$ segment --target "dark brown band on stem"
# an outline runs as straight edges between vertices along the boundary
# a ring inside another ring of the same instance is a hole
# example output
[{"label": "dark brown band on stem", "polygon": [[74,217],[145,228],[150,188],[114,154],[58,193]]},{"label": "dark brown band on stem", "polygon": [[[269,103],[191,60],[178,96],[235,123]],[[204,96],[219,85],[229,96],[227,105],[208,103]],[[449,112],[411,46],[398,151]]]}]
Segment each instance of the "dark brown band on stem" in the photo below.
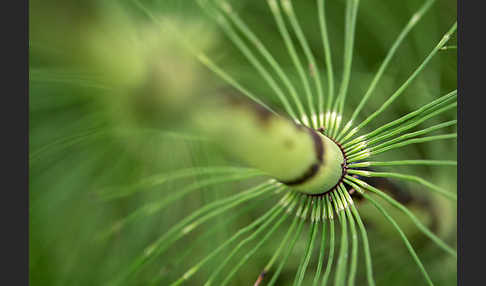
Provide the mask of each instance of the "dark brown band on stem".
[{"label": "dark brown band on stem", "polygon": [[265,275],[266,275],[266,271],[265,271],[261,273],[258,277],[255,283],[254,282],[254,286],[259,286],[261,282],[262,282]]},{"label": "dark brown band on stem", "polygon": [[312,138],[313,139],[316,158],[319,163],[315,163],[311,165],[303,175],[293,180],[287,181],[280,181],[280,182],[289,186],[293,186],[298,185],[304,183],[309,180],[317,174],[323,162],[324,148],[323,143],[321,138],[315,131],[310,128],[304,126],[308,131]]},{"label": "dark brown band on stem", "polygon": [[322,141],[322,140],[319,134],[310,128],[307,128],[308,131],[312,137],[313,141],[314,141],[314,145],[316,153],[316,157],[317,159],[321,164],[323,161],[324,151],[324,147]]},{"label": "dark brown band on stem", "polygon": [[342,173],[340,178],[338,182],[333,187],[326,191],[322,193],[314,194],[307,194],[310,196],[315,196],[317,197],[322,196],[334,190],[343,182],[344,178],[347,174],[347,168],[348,170],[347,163],[347,157],[346,153],[340,143],[336,142],[334,139],[330,138],[329,139],[331,140],[339,147],[342,153],[344,158],[344,162],[341,164],[342,168]]}]

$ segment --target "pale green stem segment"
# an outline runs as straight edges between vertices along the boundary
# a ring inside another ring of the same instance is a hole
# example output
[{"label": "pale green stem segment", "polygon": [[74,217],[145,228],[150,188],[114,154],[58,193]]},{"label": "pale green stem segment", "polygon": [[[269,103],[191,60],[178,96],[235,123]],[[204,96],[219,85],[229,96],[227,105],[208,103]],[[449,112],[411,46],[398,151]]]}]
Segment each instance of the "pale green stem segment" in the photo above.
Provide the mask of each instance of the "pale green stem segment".
[{"label": "pale green stem segment", "polygon": [[377,172],[357,170],[352,170],[348,170],[348,174],[354,174],[366,177],[372,177],[391,178],[400,179],[414,182],[420,184],[441,195],[445,197],[453,200],[457,200],[457,194],[452,193],[423,179],[420,177],[412,175],[408,175],[404,174],[387,172]]},{"label": "pale green stem segment", "polygon": [[222,28],[226,34],[230,39],[248,60],[255,68],[276,94],[282,103],[285,109],[290,116],[295,120],[300,122],[300,121],[288,101],[285,95],[277,83],[263,66],[236,32],[220,12],[205,5],[198,1],[200,5],[207,13],[213,17]]},{"label": "pale green stem segment", "polygon": [[319,68],[313,55],[310,48],[305,36],[295,14],[291,0],[281,0],[283,10],[284,10],[289,18],[292,26],[295,32],[307,59],[310,71],[310,74],[314,81],[318,96],[318,114],[312,114],[312,118],[310,118],[313,122],[315,119],[314,125],[316,122],[318,126],[323,126],[324,122],[322,122],[320,114],[323,114],[324,103],[324,99]]},{"label": "pale green stem segment", "polygon": [[300,99],[294,86],[288,77],[279,64],[274,58],[270,52],[265,47],[261,41],[251,30],[247,25],[238,15],[231,7],[227,1],[222,0],[220,5],[223,11],[227,13],[228,17],[235,25],[251,42],[257,49],[266,61],[267,61],[277,74],[289,91],[296,106],[299,113],[299,122],[307,126],[310,126],[308,121],[304,119],[309,118],[310,114],[306,114]]},{"label": "pale green stem segment", "polygon": [[411,30],[418,22],[429,9],[436,0],[428,0],[422,5],[416,13],[412,16],[407,24],[394,42],[392,46],[389,50],[385,58],[374,77],[372,81],[365,94],[350,118],[350,119],[336,139],[340,140],[342,137],[349,129],[352,125],[352,121],[353,122],[368,100],[373,93],[376,87],[378,82],[381,78],[384,72],[388,66],[391,60],[395,54],[398,48]]},{"label": "pale green stem segment", "polygon": [[318,222],[316,218],[316,211],[318,207],[318,201],[316,197],[313,201],[311,219],[312,223],[311,230],[309,235],[309,239],[304,256],[302,258],[294,280],[294,286],[298,286],[302,285],[303,278],[304,278],[307,267],[311,257],[314,246],[314,242],[318,231]]},{"label": "pale green stem segment", "polygon": [[333,211],[331,203],[329,199],[330,195],[326,195],[325,198],[327,208],[327,212],[329,220],[330,228],[330,239],[329,254],[326,267],[324,272],[322,281],[321,286],[323,286],[327,285],[327,282],[329,278],[333,264],[334,259],[335,245],[335,237],[334,222],[334,218]]},{"label": "pale green stem segment", "polygon": [[204,206],[185,218],[169,229],[166,233],[153,243],[149,245],[141,256],[134,260],[134,262],[127,268],[125,272],[120,274],[117,279],[109,285],[118,285],[126,283],[129,278],[138,273],[143,266],[162,254],[173,243],[190,232],[196,227],[206,221],[224,212],[241,204],[271,191],[279,190],[279,187],[272,182],[267,182],[228,198],[218,200]]},{"label": "pale green stem segment", "polygon": [[374,166],[402,166],[413,165],[436,166],[457,166],[457,161],[443,160],[400,160],[396,161],[388,161],[384,162],[372,161],[358,163],[354,163],[348,164],[348,168],[360,168]]},{"label": "pale green stem segment", "polygon": [[[280,8],[276,0],[266,0],[274,17],[278,27],[279,31],[283,38],[287,49],[290,56],[296,68],[300,78],[303,83],[305,92],[307,99],[310,115],[317,114],[314,108],[313,97],[308,79],[304,70],[302,64],[299,59],[293,43],[291,39],[288,31],[286,27],[281,13]],[[313,124],[313,128],[317,129],[319,127],[311,121]]]},{"label": "pale green stem segment", "polygon": [[[404,124],[407,120],[411,119],[416,116],[419,116],[419,119],[426,116],[435,111],[445,104],[457,100],[457,89],[423,106],[418,109],[403,116],[397,119],[382,126],[367,134],[359,137],[344,144],[343,145],[344,148],[348,147],[358,142],[366,139],[370,139],[381,134],[385,131],[395,126]],[[434,114],[437,115],[437,113]]]},{"label": "pale green stem segment", "polygon": [[320,208],[322,211],[321,217],[322,225],[321,241],[320,246],[320,250],[317,267],[316,273],[315,273],[312,286],[317,286],[319,280],[321,275],[322,267],[324,261],[324,257],[326,245],[326,219],[327,221],[326,215],[327,211],[325,210],[326,208],[325,202],[323,198],[319,199]]},{"label": "pale green stem segment", "polygon": [[[224,286],[228,284],[230,280],[241,266],[248,261],[249,258],[268,240],[278,227],[286,220],[290,213],[291,212],[286,212],[272,227],[265,235],[265,236],[260,239],[257,245],[242,258],[240,260],[236,266],[234,266],[232,270],[223,281],[223,282],[219,285]],[[209,284],[206,284],[206,286],[209,286]]]},{"label": "pale green stem segment", "polygon": [[[349,221],[351,233],[352,248],[351,253],[351,260],[349,273],[348,280],[348,286],[352,286],[355,285],[356,272],[357,268],[358,250],[358,236],[354,220],[350,211],[350,207],[348,207],[344,210]],[[342,201],[347,201],[349,206],[355,205],[343,184],[341,184],[338,189],[338,193]]]},{"label": "pale green stem segment", "polygon": [[399,233],[409,252],[413,258],[427,282],[428,284],[433,286],[433,284],[428,274],[423,265],[409,241],[399,226],[391,216],[386,212],[382,206],[369,196],[367,194],[363,193],[361,194],[374,205],[383,215],[394,227]]},{"label": "pale green stem segment", "polygon": [[[457,29],[457,21],[453,25],[434,48],[431,52],[419,66],[398,90],[393,93],[388,100],[385,101],[381,107],[362,122],[355,128],[356,132],[361,129],[385,110],[393,101],[397,99],[425,67],[437,52],[447,43],[451,36]],[[355,132],[350,132],[340,141],[345,143]]]},{"label": "pale green stem segment", "polygon": [[346,176],[344,181],[353,188],[360,193],[363,193],[362,187],[363,188],[372,192],[376,194],[398,209],[405,213],[414,223],[421,232],[428,237],[438,246],[448,253],[457,258],[457,251],[453,249],[449,246],[424,225],[420,221],[415,215],[404,206],[400,203],[382,191],[372,186],[361,180],[354,178],[350,176]]},{"label": "pale green stem segment", "polygon": [[[318,4],[318,9],[319,23],[323,45],[326,68],[328,87],[328,97],[327,112],[330,113],[332,105],[334,96],[334,76],[332,64],[331,53],[326,23],[325,8],[325,0],[317,0]],[[328,116],[326,116],[325,126],[328,126]]]},{"label": "pale green stem segment", "polygon": [[249,165],[288,185],[294,189],[310,194],[316,194],[325,192],[337,184],[342,174],[342,165],[344,161],[344,157],[338,145],[327,137],[309,128],[297,125],[290,121],[267,112],[262,113],[261,109],[243,102],[219,101],[214,100],[214,107],[209,107],[195,115],[194,123],[198,130],[221,145],[229,154],[233,155]]},{"label": "pale green stem segment", "polygon": [[[348,90],[351,72],[355,34],[356,22],[359,4],[359,0],[348,0],[346,6],[345,29],[344,53],[343,62],[344,67],[341,82],[338,94],[335,104],[334,109],[339,115],[343,114],[344,105]],[[339,130],[341,121],[339,117],[334,126],[331,126],[331,136],[335,138]]]},{"label": "pale green stem segment", "polygon": [[297,212],[296,216],[300,217],[301,219],[297,228],[295,235],[292,240],[285,255],[281,261],[277,269],[269,283],[268,286],[273,286],[275,283],[279,275],[287,261],[302,231],[304,223],[306,219],[307,213],[307,211],[310,205],[311,199],[307,198],[308,203],[307,203],[302,212],[302,213]]}]

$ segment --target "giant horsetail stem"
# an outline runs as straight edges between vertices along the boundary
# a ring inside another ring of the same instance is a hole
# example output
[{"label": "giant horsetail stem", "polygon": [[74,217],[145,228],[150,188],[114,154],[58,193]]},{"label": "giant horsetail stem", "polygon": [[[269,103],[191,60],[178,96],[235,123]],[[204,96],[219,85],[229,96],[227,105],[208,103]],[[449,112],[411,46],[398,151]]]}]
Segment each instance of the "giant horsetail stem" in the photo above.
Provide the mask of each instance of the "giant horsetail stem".
[{"label": "giant horsetail stem", "polygon": [[332,190],[341,180],[344,173],[345,163],[345,158],[341,149],[336,143],[316,130],[297,124],[286,118],[276,115],[259,105],[242,98],[227,97],[211,100],[211,104],[206,103],[199,111],[195,112],[194,121],[197,127],[222,146],[224,150],[252,167],[259,169],[281,182],[298,191],[309,194],[321,194]]},{"label": "giant horsetail stem", "polygon": [[[322,194],[331,190],[340,183],[345,174],[345,160],[342,150],[334,141],[314,130],[271,112],[262,102],[256,103],[246,98],[239,98],[230,94],[220,93],[216,96],[203,96],[212,92],[205,89],[208,78],[201,68],[200,61],[207,64],[208,59],[199,51],[209,45],[201,40],[207,38],[200,36],[201,31],[191,24],[168,18],[156,29],[137,25],[120,9],[110,9],[112,4],[105,4],[109,17],[85,17],[78,19],[87,25],[80,37],[70,38],[67,42],[78,48],[73,49],[66,45],[66,41],[59,42],[59,48],[73,50],[72,57],[78,64],[88,71],[102,75],[103,82],[112,87],[108,102],[120,124],[147,124],[160,127],[165,124],[189,124],[197,131],[219,144],[229,154],[296,190],[308,194]],[[171,33],[173,25],[196,37],[191,38],[191,44],[179,37],[179,31]],[[53,29],[64,35],[69,26],[52,26]],[[140,32],[147,42],[138,42]],[[256,101],[257,99],[240,90],[244,94]],[[164,37],[160,37],[160,27],[164,33]]]}]

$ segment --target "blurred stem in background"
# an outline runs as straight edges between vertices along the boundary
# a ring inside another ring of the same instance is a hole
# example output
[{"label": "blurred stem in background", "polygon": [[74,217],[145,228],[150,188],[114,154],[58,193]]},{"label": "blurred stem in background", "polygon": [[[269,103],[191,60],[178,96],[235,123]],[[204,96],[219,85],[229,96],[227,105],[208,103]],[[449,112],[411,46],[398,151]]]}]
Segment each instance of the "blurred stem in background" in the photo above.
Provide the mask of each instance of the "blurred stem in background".
[{"label": "blurred stem in background", "polygon": [[[123,14],[110,7],[110,16],[97,19],[81,14],[78,24],[82,27],[79,41],[72,39],[65,42],[80,47],[71,54],[74,59],[82,59],[83,67],[100,73],[118,94],[113,94],[124,111],[146,126],[161,128],[165,125],[184,122],[190,125],[195,132],[206,136],[221,145],[226,152],[254,167],[283,182],[287,182],[302,191],[313,194],[325,192],[337,184],[342,175],[343,155],[339,148],[333,141],[314,130],[297,124],[245,98],[229,94],[206,95],[215,92],[203,89],[204,76],[194,73],[197,62],[189,50],[174,38],[159,37],[154,46],[129,43],[136,43],[136,32],[144,28],[136,29],[127,24],[128,20]],[[67,31],[74,27],[62,26],[59,34],[72,34]],[[58,48],[67,49],[63,41]],[[57,33],[48,34],[57,38]]]}]

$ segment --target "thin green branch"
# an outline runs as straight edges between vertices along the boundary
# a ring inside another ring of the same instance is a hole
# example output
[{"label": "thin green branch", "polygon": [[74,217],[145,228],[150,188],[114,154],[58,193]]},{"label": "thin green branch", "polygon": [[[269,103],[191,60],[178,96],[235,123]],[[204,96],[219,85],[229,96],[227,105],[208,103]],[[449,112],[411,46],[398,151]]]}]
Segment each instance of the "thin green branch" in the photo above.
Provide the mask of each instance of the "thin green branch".
[{"label": "thin green branch", "polygon": [[428,284],[433,286],[433,284],[428,274],[423,265],[409,241],[399,226],[395,221],[384,209],[381,205],[369,196],[367,194],[363,193],[362,195],[374,205],[383,215],[394,227],[399,233],[409,252],[426,280]]},{"label": "thin green branch", "polygon": [[269,283],[268,286],[272,286],[274,285],[284,266],[288,260],[289,257],[294,247],[296,242],[300,236],[307,214],[307,210],[310,204],[310,199],[307,198],[308,203],[302,212],[297,212],[296,216],[301,218],[296,232],[295,235],[292,240],[284,257],[281,261],[277,269]]},{"label": "thin green branch", "polygon": [[[451,139],[457,139],[457,135],[458,134],[454,133],[452,134],[448,134],[432,136],[417,138],[406,140],[402,142],[394,144],[388,143],[384,143],[387,145],[385,148],[385,145],[381,145],[374,147],[370,148],[371,152],[371,155],[375,155],[394,149],[403,147],[412,144],[422,143],[434,141],[438,140]],[[390,145],[388,146],[388,144],[392,144]]]},{"label": "thin green branch", "polygon": [[[342,78],[336,102],[337,104],[339,101],[339,107],[335,106],[335,110],[337,110],[339,115],[343,114],[344,105],[349,85],[353,55],[354,42],[355,34],[356,22],[359,4],[359,0],[348,0],[346,7],[345,33],[344,52],[344,56],[343,61],[344,66]],[[336,136],[340,126],[341,120],[338,120],[334,128],[332,136],[334,139]]]},{"label": "thin green branch", "polygon": [[359,137],[344,144],[343,145],[345,148],[363,140],[372,138],[395,126],[400,125],[411,119],[416,116],[420,118],[427,116],[449,102],[457,100],[457,90],[454,91],[442,96],[435,100],[423,106],[418,109],[403,116],[393,121],[383,125],[382,126],[367,134]]},{"label": "thin green branch", "polygon": [[[306,114],[301,101],[294,86],[279,64],[257,36],[256,36],[248,26],[238,15],[231,7],[228,2],[223,0],[220,5],[223,11],[227,13],[228,17],[243,34],[250,40],[260,53],[263,57],[267,61],[277,74],[289,91],[300,115],[299,122],[302,122],[302,120],[310,116]],[[303,124],[308,125],[310,124],[304,120]]]},{"label": "thin green branch", "polygon": [[418,22],[429,9],[436,0],[428,0],[415,12],[397,38],[392,45],[387,54],[384,60],[380,66],[363,97],[347,123],[336,139],[340,140],[342,137],[352,125],[352,121],[353,122],[368,100],[373,93],[376,87],[378,82],[381,78],[384,72],[388,66],[396,52],[398,48],[411,30]]},{"label": "thin green branch", "polygon": [[[437,130],[443,128],[455,125],[457,124],[457,120],[453,120],[444,122],[425,129],[403,135],[387,142],[383,143],[388,145],[392,143],[398,142],[404,139],[412,138],[412,137],[426,134]],[[390,137],[401,133],[405,131],[410,129],[421,122],[418,122],[398,129],[390,132],[383,136],[381,136],[369,141],[370,146],[372,144],[378,143]]]},{"label": "thin green branch", "polygon": [[[220,272],[230,261],[233,256],[245,245],[253,240],[270,225],[279,214],[283,212],[288,203],[293,203],[290,208],[293,208],[296,204],[296,198],[295,193],[291,197],[287,195],[286,202],[283,207],[279,205],[279,208],[271,214],[271,215],[259,228],[246,238],[239,242],[232,250],[230,254],[226,255],[224,260],[218,264],[217,268],[213,271],[206,283],[204,285],[208,286],[212,284],[215,279]],[[284,220],[280,220],[273,226],[277,226]],[[288,213],[281,217],[285,219]],[[238,269],[238,266],[232,269]],[[230,272],[229,278],[232,274]],[[285,202],[285,200],[282,201]],[[271,231],[268,232],[271,233]]]},{"label": "thin green branch", "polygon": [[[279,31],[283,38],[287,49],[290,56],[298,72],[300,78],[303,83],[305,92],[307,99],[308,107],[311,115],[316,114],[313,103],[313,97],[308,80],[303,68],[302,64],[299,59],[293,43],[291,39],[288,31],[286,27],[281,13],[280,8],[276,0],[266,0],[274,17],[278,27]],[[316,129],[319,127],[315,124],[312,126]],[[310,120],[312,123],[314,121]],[[311,119],[311,116],[308,117]]]},{"label": "thin green branch", "polygon": [[[373,113],[357,126],[354,130],[358,131],[379,115],[395,100],[396,100],[411,83],[423,70],[437,52],[447,43],[451,36],[457,29],[457,21],[452,26],[439,42],[420,65],[400,87],[386,100],[378,110]],[[349,133],[349,134],[342,139],[343,144],[353,134]]]},{"label": "thin green branch", "polygon": [[334,193],[336,192],[331,192],[332,197],[335,208],[337,208],[336,212],[338,216],[341,226],[341,240],[340,249],[337,261],[336,270],[336,274],[334,284],[336,286],[340,286],[345,284],[346,271],[347,267],[348,249],[347,219],[346,215],[344,213],[346,202],[342,202],[340,198]]},{"label": "thin green branch", "polygon": [[332,109],[336,116],[331,115],[331,120],[329,130],[330,137],[335,138],[341,123],[344,101],[346,96],[350,78],[352,61],[354,40],[355,29],[357,13],[359,5],[359,0],[346,0],[345,23],[344,52],[343,59],[343,64],[344,66],[340,86],[336,100]]},{"label": "thin green branch", "polygon": [[[383,143],[378,145],[367,149],[371,151],[381,149],[385,147],[404,140],[436,131],[437,130],[447,127],[452,126],[457,124],[457,120],[452,120],[424,129],[410,133],[405,134]],[[420,123],[413,123],[412,126],[406,126],[390,132],[382,136],[376,138],[372,140],[363,142],[347,148],[345,148],[346,155],[350,157],[354,154],[369,146],[380,142],[390,137],[401,133]]]},{"label": "thin green branch", "polygon": [[365,257],[367,282],[369,286],[374,286],[375,284],[374,277],[373,279],[372,261],[368,239],[366,229],[356,208],[353,203],[351,206],[351,210],[358,224],[358,226],[361,232],[362,238]]},{"label": "thin green branch", "polygon": [[[355,223],[350,211],[349,207],[345,209],[345,212],[349,222],[351,233],[352,248],[351,253],[351,260],[349,273],[348,280],[348,285],[351,286],[355,285],[356,272],[357,268],[358,250],[358,235],[356,229]],[[344,185],[339,185],[338,192],[341,197],[341,201],[348,201],[348,205],[354,205],[354,203],[349,195],[348,196],[344,195],[348,193]]]},{"label": "thin green branch", "polygon": [[[331,54],[331,50],[329,42],[328,33],[326,24],[325,5],[325,0],[317,0],[318,4],[318,9],[319,23],[324,51],[324,55],[325,59],[327,76],[328,90],[328,97],[327,112],[329,113],[332,107],[334,95],[334,76],[332,64]],[[326,119],[325,125],[328,126],[328,123]],[[320,115],[324,117],[324,114]]]},{"label": "thin green branch", "polygon": [[[276,230],[288,217],[290,213],[291,212],[285,212],[281,217],[264,236],[259,241],[257,245],[251,250],[244,255],[240,260],[237,265],[233,266],[231,271],[226,277],[220,285],[223,286],[228,284],[230,280],[241,266],[248,261],[251,256],[266,242]],[[210,285],[211,284],[207,283],[206,286]],[[249,238],[246,242],[250,241],[250,239]],[[228,256],[229,259],[232,256]],[[255,236],[256,238],[256,233]]]},{"label": "thin green branch", "polygon": [[325,270],[322,281],[321,286],[323,286],[327,285],[327,282],[329,278],[333,264],[335,248],[335,240],[334,219],[333,210],[328,196],[325,197],[326,203],[328,216],[330,227],[330,237],[329,250],[329,254]]},{"label": "thin green branch", "polygon": [[[234,173],[235,174],[246,174],[250,175],[259,173],[263,176],[263,173],[253,169],[236,167],[221,166],[211,167],[202,166],[200,167],[193,167],[170,172],[168,173],[155,175],[140,179],[138,182],[128,185],[103,188],[95,193],[99,196],[102,201],[126,197],[147,189],[162,185],[176,180],[204,175],[226,175]],[[204,181],[195,183],[191,185],[195,187],[199,184],[202,184],[201,187],[205,187],[205,181],[209,184],[215,184],[205,179]],[[214,183],[220,183],[218,181]],[[218,178],[221,179],[225,178]]]},{"label": "thin green branch", "polygon": [[[196,247],[201,243],[210,239],[214,236],[216,232],[227,226],[232,224],[243,215],[253,211],[257,207],[261,207],[263,202],[260,200],[258,200],[250,203],[250,205],[245,207],[233,214],[231,214],[224,219],[221,223],[214,226],[210,226],[208,230],[204,234],[197,237],[197,239],[192,242],[190,247],[184,250],[184,253],[177,257],[173,264],[176,269],[187,256],[191,255]],[[247,225],[249,226],[242,227],[237,233],[233,234],[236,235],[243,229],[247,228],[252,229],[254,226]],[[227,242],[230,238],[217,248],[222,248],[229,243]],[[251,223],[259,224],[261,218],[257,219]],[[210,254],[200,260],[210,260],[206,258],[212,255]],[[216,248],[213,252],[218,250]],[[263,215],[267,215],[266,213]]]},{"label": "thin green branch", "polygon": [[353,163],[360,160],[394,149],[404,147],[408,145],[428,142],[447,139],[456,139],[458,134],[454,133],[452,134],[448,134],[424,137],[411,139],[400,142],[395,144],[388,143],[384,144],[390,146],[378,146],[366,149],[356,153],[350,155],[347,159],[348,163]]},{"label": "thin green branch", "polygon": [[[308,62],[309,67],[311,76],[313,77],[318,96],[318,113],[310,119],[312,120],[316,117],[317,125],[322,127],[323,123],[319,115],[323,113],[324,101],[320,74],[319,67],[316,62],[305,36],[295,14],[291,0],[281,0],[282,6],[284,11],[287,15],[300,43]],[[313,123],[316,124],[316,122]]]},{"label": "thin green branch", "polygon": [[414,182],[420,184],[441,195],[445,197],[453,200],[457,200],[457,195],[446,190],[429,182],[418,176],[402,174],[398,173],[386,172],[376,172],[357,170],[351,170],[351,169],[347,171],[350,174],[355,174],[366,177],[371,177],[392,178],[399,179]]},{"label": "thin green branch", "polygon": [[249,225],[244,227],[239,230],[232,236],[215,249],[195,265],[187,270],[179,279],[169,285],[173,286],[178,285],[186,281],[191,277],[206,263],[225,248],[227,246],[237,239],[241,236],[252,230],[263,222],[269,219],[272,214],[275,214],[278,209],[281,208],[281,205],[277,204]]},{"label": "thin green branch", "polygon": [[398,161],[387,161],[383,162],[373,161],[364,162],[348,164],[349,169],[350,168],[355,168],[375,166],[400,166],[415,165],[438,166],[457,166],[457,161],[443,160],[400,160]]},{"label": "thin green branch", "polygon": [[255,68],[267,83],[277,95],[279,99],[284,107],[287,113],[295,120],[300,122],[299,118],[298,118],[282,90],[269,73],[263,66],[261,62],[257,59],[253,53],[219,11],[211,8],[201,3],[201,1],[197,1],[200,5],[209,15],[213,17],[223,30],[230,39],[240,51],[248,60]]},{"label": "thin green branch", "polygon": [[[414,223],[421,232],[428,237],[438,246],[448,253],[457,258],[457,252],[449,246],[424,225],[416,216],[403,205],[382,191],[370,185],[363,181],[349,176],[344,181],[360,193],[364,192],[363,191],[360,186],[372,192],[376,194],[401,211],[407,215]],[[350,181],[356,182],[354,183]],[[356,185],[358,184],[361,186]]]},{"label": "thin green branch", "polygon": [[321,239],[319,255],[317,268],[314,277],[312,286],[317,286],[321,274],[324,257],[325,252],[326,240],[326,221],[325,212],[326,214],[325,207],[325,203],[323,198],[319,199],[320,208],[322,212],[321,217],[318,223],[321,221],[322,225]]},{"label": "thin green branch", "polygon": [[247,201],[267,193],[271,191],[275,191],[282,188],[275,185],[275,182],[267,182],[230,197],[218,200],[208,204],[195,211],[190,215],[180,221],[166,232],[158,239],[147,247],[143,254],[134,260],[130,266],[113,281],[109,285],[118,285],[126,283],[132,277],[140,271],[142,267],[160,255],[176,241],[190,232],[196,227],[209,219],[218,215]]},{"label": "thin green branch", "polygon": [[152,22],[158,26],[161,32],[166,33],[163,28],[171,30],[172,35],[176,36],[182,45],[183,48],[185,48],[192,54],[204,65],[210,70],[219,76],[224,80],[243,94],[249,98],[262,106],[276,115],[280,115],[264,103],[256,96],[252,93],[242,86],[227,73],[220,68],[201,51],[195,49],[189,40],[184,38],[180,35],[180,31],[169,22],[163,23],[144,5],[138,0],[132,0],[150,19]]},{"label": "thin green branch", "polygon": [[302,285],[303,278],[304,278],[307,267],[310,260],[314,245],[315,238],[318,231],[318,222],[313,219],[311,230],[309,236],[309,241],[308,241],[305,253],[301,260],[301,262],[298,268],[294,282],[294,286],[298,286]]},{"label": "thin green branch", "polygon": [[101,236],[105,238],[111,236],[115,232],[126,225],[146,217],[156,214],[177,200],[192,192],[200,189],[204,187],[207,187],[227,182],[239,181],[242,179],[249,178],[254,175],[250,173],[244,174],[228,175],[221,177],[213,178],[194,183],[183,188],[177,192],[168,195],[163,200],[150,202],[138,208],[127,216],[118,221],[110,228],[105,231]]},{"label": "thin green branch", "polygon": [[280,116],[281,115],[271,108],[262,101],[254,94],[245,88],[234,79],[227,73],[220,68],[211,60],[205,55],[201,53],[196,55],[198,60],[210,70],[220,77],[233,87],[252,100],[257,103],[264,107],[271,112],[276,115]]},{"label": "thin green branch", "polygon": [[[289,240],[290,236],[293,232],[297,224],[298,219],[299,217],[298,216],[294,216],[291,225],[288,230],[282,241],[270,260],[264,268],[264,269],[257,280],[257,281],[261,281],[263,278],[270,270],[283,249],[287,246],[287,241]],[[257,285],[261,282],[255,282],[255,285]]]}]

